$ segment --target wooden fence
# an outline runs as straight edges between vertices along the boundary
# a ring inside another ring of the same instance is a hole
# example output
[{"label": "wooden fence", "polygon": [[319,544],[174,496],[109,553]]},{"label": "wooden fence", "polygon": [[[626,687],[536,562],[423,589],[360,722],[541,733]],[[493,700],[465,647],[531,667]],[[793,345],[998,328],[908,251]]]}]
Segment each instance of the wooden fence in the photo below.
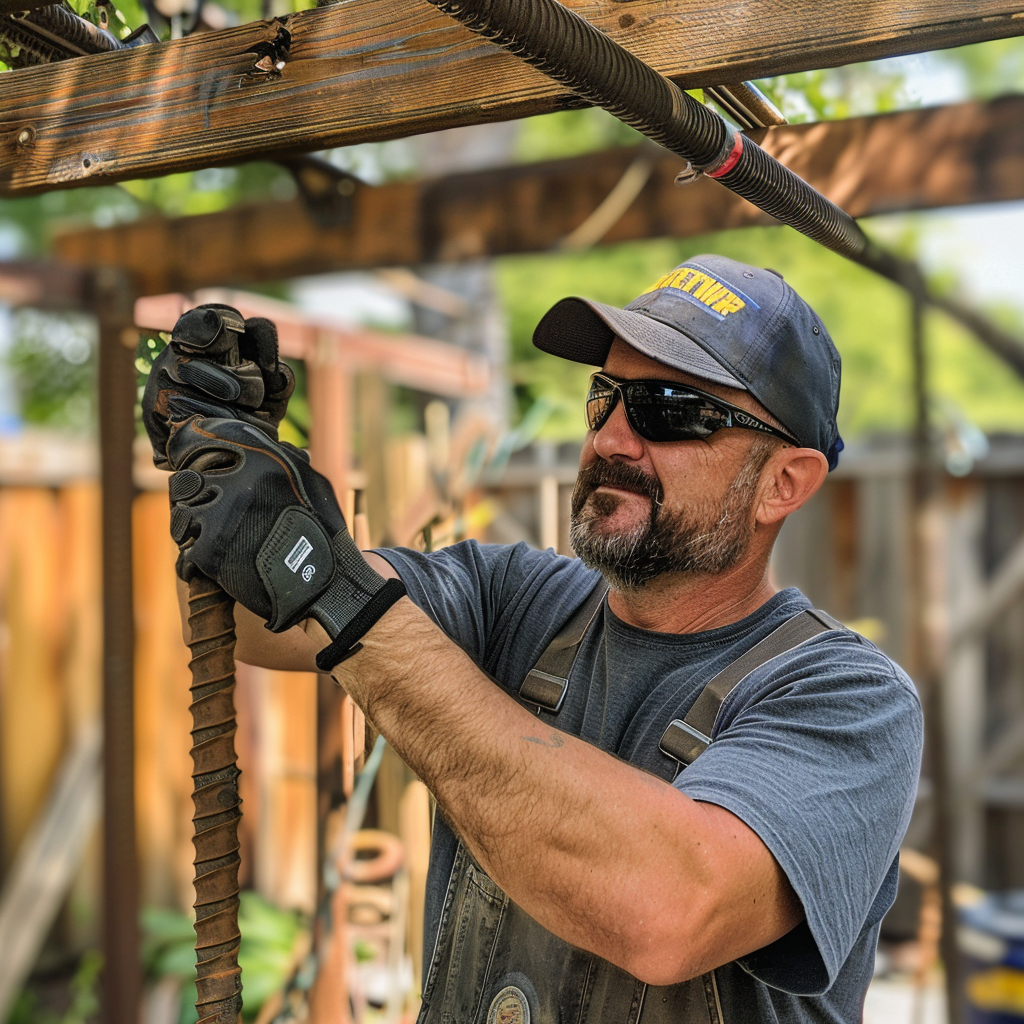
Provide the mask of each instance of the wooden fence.
[{"label": "wooden fence", "polygon": [[[95,833],[100,763],[93,747],[81,779],[65,779],[77,738],[96,731],[101,698],[101,640],[100,491],[89,446],[59,454],[63,441],[31,435],[0,441],[0,935],[18,935],[25,944],[0,968],[0,1007],[13,998],[10,977],[25,978],[53,914],[70,893],[46,949],[51,960],[98,944],[102,909],[98,834],[62,851],[61,821],[51,813],[88,798],[85,827]],[[243,803],[241,883],[274,904],[312,915],[323,895],[321,850],[330,846],[329,830],[339,828],[338,811],[329,811],[352,786],[343,776],[341,746],[356,726],[334,683],[313,673],[279,672],[238,664],[236,698],[238,729],[236,740]],[[132,537],[135,636],[135,813],[141,905],[189,911],[193,900],[192,784],[189,652],[182,638],[174,569],[176,549],[170,538],[166,474],[152,470],[147,444],[138,444]],[[359,489],[341,496],[348,518],[374,501],[388,534],[413,541],[419,527],[433,519],[437,545],[456,536],[455,509],[431,485],[426,436],[381,437],[380,478],[370,487],[362,470],[346,474]],[[402,910],[412,954],[420,945],[428,815],[422,798],[410,790],[411,774],[389,751],[378,774],[370,821],[411,843],[405,855],[408,896]],[[48,869],[58,863],[76,876],[69,886]],[[26,929],[16,916],[27,909],[37,919]],[[20,877],[20,898],[5,899]],[[82,478],[69,480],[69,466],[77,466]]]},{"label": "wooden fence", "polygon": [[[945,477],[930,524],[932,573],[947,654],[943,679],[957,820],[958,876],[987,887],[1024,886],[1024,547],[1024,437],[993,438],[990,451],[965,478]],[[0,489],[0,873],[6,873],[40,810],[70,742],[97,713],[100,697],[99,492],[87,469],[85,479],[28,485],[25,473]],[[135,711],[138,846],[143,904],[188,909],[192,901],[191,784],[188,652],[181,638],[163,474],[139,474],[133,528],[137,635]],[[911,634],[909,451],[901,443],[881,441],[849,451],[820,494],[783,529],[772,570],[778,583],[799,585],[815,603],[862,630],[900,661],[910,656]],[[243,881],[277,905],[312,911],[318,895],[318,752],[323,750],[324,695],[313,674],[280,673],[240,666],[237,697],[243,805]],[[434,517],[434,540],[442,543],[468,532],[502,543],[522,539],[568,552],[568,508],[578,449],[540,445],[515,455],[499,477],[464,492],[457,511],[430,497],[430,446],[423,436],[389,442],[384,502],[392,535],[411,541],[410,524]],[[55,935],[69,949],[95,942],[100,910],[96,841],[88,848]],[[397,833],[402,829],[401,799],[411,776],[389,758],[379,776],[372,822]],[[907,842],[927,852],[930,841],[930,789],[925,781]]]}]

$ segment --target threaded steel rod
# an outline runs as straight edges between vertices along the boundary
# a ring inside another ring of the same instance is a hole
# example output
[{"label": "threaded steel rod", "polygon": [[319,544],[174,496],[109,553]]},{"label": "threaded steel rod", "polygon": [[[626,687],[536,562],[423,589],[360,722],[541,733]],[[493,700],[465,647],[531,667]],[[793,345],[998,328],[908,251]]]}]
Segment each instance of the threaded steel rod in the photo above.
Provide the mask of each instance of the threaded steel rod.
[{"label": "threaded steel rod", "polygon": [[237,729],[233,696],[235,681],[233,600],[211,579],[200,577],[189,582],[190,665],[193,727],[192,734],[195,870],[196,989],[199,1024],[238,1024],[242,1005],[241,973],[238,961],[240,934],[238,924],[239,891],[238,874],[240,861],[237,829],[241,813],[234,736]]},{"label": "threaded steel rod", "polygon": [[429,0],[432,4],[478,34],[504,48],[590,102],[599,105],[726,186],[772,216],[843,256],[856,259],[868,248],[869,242],[855,220],[746,137],[736,133],[723,119],[574,12],[554,0]]},{"label": "threaded steel rod", "polygon": [[602,107],[784,224],[906,289],[920,300],[946,313],[973,332],[979,340],[1024,376],[1024,349],[1018,341],[964,307],[932,292],[918,267],[871,242],[854,219],[745,136],[737,133],[719,116],[557,0],[427,0],[472,31],[497,44],[590,102]]}]

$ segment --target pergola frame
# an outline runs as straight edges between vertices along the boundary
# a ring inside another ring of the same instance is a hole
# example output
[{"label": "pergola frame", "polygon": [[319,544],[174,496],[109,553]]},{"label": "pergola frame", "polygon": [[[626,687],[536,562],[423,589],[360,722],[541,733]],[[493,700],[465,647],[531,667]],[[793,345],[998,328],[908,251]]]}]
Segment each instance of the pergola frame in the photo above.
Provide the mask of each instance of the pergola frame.
[{"label": "pergola frame", "polygon": [[[105,183],[526,116],[580,105],[559,86],[454,23],[421,0],[346,0],[333,6],[161,44],[17,71],[6,76],[0,103],[0,196],[12,197],[60,188]],[[1024,2],[977,0],[968,11],[952,0],[924,0],[909,11],[896,0],[851,5],[826,2],[797,9],[781,0],[708,0],[698,15],[682,0],[564,0],[658,71],[686,87],[713,85],[1011,36],[1024,32]],[[128,250],[105,256],[74,254],[96,270],[83,279],[86,295],[100,317],[102,477],[104,488],[104,660],[107,743],[125,730],[128,740],[106,754],[106,805],[124,791],[125,752],[130,752],[132,665],[130,531],[134,380],[131,347],[133,301],[138,294],[289,275],[280,262],[266,261],[256,276],[224,276],[191,280],[183,268],[166,268],[160,288],[139,262],[126,267]],[[442,247],[422,219],[438,212],[410,185],[411,204],[380,205],[375,217],[390,216],[390,230],[378,235],[376,261],[369,240],[358,249],[361,266],[458,258],[498,251],[537,251],[539,238],[502,246],[493,233],[480,245]],[[135,923],[126,904],[107,908],[105,1014],[107,1022],[134,1022],[139,978],[133,968]],[[833,160],[831,188],[852,213],[882,212],[882,184],[875,181],[875,203],[858,210],[842,187],[881,167],[915,187],[928,178],[908,153],[937,153],[932,143],[921,144],[920,125],[901,165],[887,149],[875,162]],[[766,221],[755,210],[703,182],[689,193],[705,214],[679,235]],[[652,157],[651,192],[665,200],[666,180],[678,170],[677,159]],[[132,864],[105,866],[108,892],[132,883]],[[898,209],[946,205],[959,186],[946,182],[943,200],[902,197]],[[767,147],[837,129],[815,126],[768,136]],[[454,241],[453,224],[466,215],[453,194],[439,233]],[[367,229],[368,191],[356,195],[352,231]],[[614,185],[631,157],[609,156],[602,181]],[[993,198],[1016,198],[1005,178],[995,189],[977,177],[978,189]],[[613,227],[606,237],[651,237],[651,217],[646,228]],[[205,232],[190,253],[217,244],[218,235]],[[25,0],[0,0],[0,12],[23,8]],[[889,136],[893,144],[914,128],[906,121]],[[776,154],[790,166],[800,145]],[[582,194],[575,178],[562,194],[577,198]],[[314,272],[299,256],[291,273]],[[972,151],[982,163],[997,146]],[[211,226],[197,218],[184,231]],[[418,238],[418,245],[403,244],[402,233]],[[848,146],[847,154],[863,148],[863,139]],[[529,220],[520,204],[515,220]],[[523,201],[504,194],[506,206]],[[236,221],[235,241],[246,229]],[[119,838],[107,825],[108,843]]]},{"label": "pergola frame", "polygon": [[[5,76],[0,103],[0,195],[8,196],[157,175],[263,157],[400,137],[457,126],[517,118],[581,104],[560,86],[462,27],[421,0],[347,0],[330,6],[165,43],[23,69]],[[954,0],[922,0],[910,9],[900,0],[853,4],[826,2],[795,7],[784,0],[709,0],[697,10],[683,0],[564,0],[575,10],[662,74],[687,87],[707,86],[1007,37],[1024,32],[1022,0],[974,0],[969,10]],[[0,0],[3,10],[22,6],[25,0]]]},{"label": "pergola frame", "polygon": [[[185,291],[214,284],[242,285],[337,271],[444,262],[554,250],[595,211],[638,158],[648,163],[648,177],[600,240],[609,243],[657,237],[689,237],[724,229],[776,223],[752,205],[706,178],[682,189],[673,183],[681,161],[647,143],[636,149],[618,149],[565,159],[355,189],[346,216],[333,225],[321,223],[300,200],[241,206],[215,213],[177,218],[151,217],[113,227],[66,231],[54,238],[55,256],[78,267],[114,264],[130,275],[140,295]],[[1012,96],[985,103],[964,103],[840,121],[781,127],[757,133],[761,146],[854,216],[1024,199],[1024,97]]]}]

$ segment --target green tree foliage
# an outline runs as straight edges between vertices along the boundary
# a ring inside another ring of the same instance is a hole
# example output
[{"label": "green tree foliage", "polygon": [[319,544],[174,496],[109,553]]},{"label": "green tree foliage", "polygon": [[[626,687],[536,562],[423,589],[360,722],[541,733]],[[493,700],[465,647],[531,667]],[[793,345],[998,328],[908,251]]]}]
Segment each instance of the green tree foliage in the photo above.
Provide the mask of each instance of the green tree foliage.
[{"label": "green tree foliage", "polygon": [[[578,293],[625,304],[668,267],[695,252],[712,250],[780,269],[815,306],[832,329],[846,362],[842,425],[851,436],[868,430],[899,428],[908,424],[905,300],[898,292],[784,229],[726,233],[686,242],[659,241],[597,250],[582,255],[531,257],[501,260],[499,272],[513,331],[513,376],[522,409],[541,398],[553,411],[546,429],[555,436],[576,436],[582,428],[578,402],[588,371],[544,358],[528,344],[533,325],[550,303],[565,294]],[[292,197],[296,189],[289,173],[274,163],[256,162],[233,168],[219,168],[102,188],[83,188],[0,202],[0,254],[43,255],[53,228],[78,221],[105,226],[151,214],[188,215],[215,211],[238,203]],[[786,75],[760,82],[792,121],[838,118],[916,105],[921,99],[908,84],[907,63],[895,60]],[[27,419],[80,429],[92,416],[92,359],[77,364],[61,347],[69,329],[40,319],[26,320],[8,362],[17,377]],[[936,390],[987,429],[1022,428],[1019,386],[1004,367],[941,318],[934,318],[930,333]],[[524,161],[556,158],[639,141],[639,134],[599,109],[569,110],[523,121],[515,156]],[[1024,87],[1024,40],[1008,39],[912,58],[959,77],[965,95],[984,97]],[[329,154],[338,164],[374,182],[406,176],[416,169],[401,141],[348,148]],[[310,6],[313,0],[217,0],[218,8],[235,23]],[[149,0],[116,0],[115,29],[123,34],[146,20]],[[98,20],[96,0],[71,0],[81,15]],[[182,28],[165,19],[153,25],[165,37]],[[994,311],[1017,330],[1019,317],[1011,310]]]},{"label": "green tree foliage", "polygon": [[[296,943],[307,924],[299,913],[277,908],[252,891],[243,891],[240,896],[239,925],[241,940],[239,955],[243,984],[243,1022],[253,1022],[265,1002],[285,985],[293,968]],[[191,918],[179,912],[149,907],[142,912],[144,943],[142,955],[145,972],[149,979],[174,978],[181,982],[181,1000],[178,1024],[193,1024],[197,1019],[195,1008],[195,937]]]},{"label": "green tree foliage", "polygon": [[69,997],[66,1009],[60,1014],[42,1004],[38,994],[30,986],[19,995],[7,1017],[6,1024],[85,1024],[96,1020],[99,1008],[99,976],[103,960],[102,956],[97,950],[87,950],[82,956],[69,984]]},{"label": "green tree foliage", "polygon": [[[839,427],[848,440],[870,432],[906,430],[912,422],[908,300],[902,290],[825,250],[792,230],[779,227],[720,233],[690,240],[633,243],[571,255],[548,255],[508,258],[499,262],[499,282],[510,319],[512,376],[521,411],[542,399],[553,411],[543,433],[557,439],[580,438],[583,433],[582,398],[590,370],[536,351],[531,342],[534,325],[553,303],[566,295],[578,295],[617,305],[627,304],[672,266],[702,252],[712,252],[778,270],[816,310],[830,331],[844,361]],[[932,315],[927,324],[931,364],[930,384],[942,410],[957,411],[984,430],[1024,430],[1024,383],[1000,361],[943,316]],[[1006,326],[1024,336],[1024,325],[1018,312],[997,311]]]},{"label": "green tree foliage", "polygon": [[898,61],[882,61],[872,63],[794,73],[764,80],[757,83],[776,104],[790,123],[840,119],[905,109],[918,105],[916,99],[909,91]]},{"label": "green tree foliage", "polygon": [[54,315],[26,309],[15,313],[13,342],[6,355],[5,364],[14,379],[23,418],[29,423],[42,424],[71,432],[90,434],[94,432],[96,420],[95,379],[96,330],[93,320],[86,316]]},{"label": "green tree foliage", "polygon": [[958,74],[965,97],[984,100],[1008,93],[1024,91],[1024,40],[1017,38],[1008,38],[933,53],[930,58],[939,66]]}]

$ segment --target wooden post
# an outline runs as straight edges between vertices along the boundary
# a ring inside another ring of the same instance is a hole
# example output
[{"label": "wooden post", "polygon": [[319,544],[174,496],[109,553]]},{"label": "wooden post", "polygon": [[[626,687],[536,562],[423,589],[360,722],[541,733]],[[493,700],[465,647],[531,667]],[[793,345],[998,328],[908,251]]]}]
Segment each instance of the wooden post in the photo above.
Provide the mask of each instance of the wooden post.
[{"label": "wooden post", "polygon": [[937,560],[935,539],[939,482],[933,456],[928,402],[926,354],[924,340],[924,306],[917,295],[911,294],[911,348],[915,412],[914,457],[912,480],[913,562],[912,590],[913,634],[911,668],[920,688],[925,714],[927,766],[933,788],[934,840],[940,871],[942,930],[940,945],[943,960],[949,1024],[962,1024],[964,1017],[962,964],[956,940],[956,911],[951,896],[951,887],[957,881],[954,828],[949,773],[948,716],[942,682],[942,658],[945,648],[940,624],[946,593],[932,576]]},{"label": "wooden post", "polygon": [[[307,387],[310,409],[310,453],[313,466],[328,478],[344,511],[347,502],[351,459],[352,409],[352,378],[342,360],[337,339],[318,331],[306,359]],[[317,822],[316,853],[317,861],[316,902],[319,907],[326,896],[323,866],[328,852],[330,813],[343,804],[352,789],[344,784],[353,771],[351,743],[346,744],[340,724],[352,721],[352,701],[328,674],[317,674]],[[341,1024],[349,1019],[349,953],[344,918],[347,913],[346,887],[341,885],[331,900],[332,929],[318,921],[315,938],[318,956],[323,958],[310,1000],[312,1024]]]},{"label": "wooden post", "polygon": [[128,280],[116,270],[100,269],[95,276],[95,309],[99,325],[99,414],[102,498],[103,645],[103,887],[104,891],[102,1013],[105,1024],[137,1024],[141,982],[138,922],[138,879],[135,823],[133,674],[134,640],[131,536],[134,489],[132,477],[132,446],[135,434],[134,411],[136,392],[134,357],[136,335],[132,327],[134,297]]},{"label": "wooden post", "polygon": [[306,360],[307,372],[307,385],[311,415],[310,442],[312,464],[331,481],[339,502],[343,501],[347,488],[351,461],[352,403],[351,393],[352,389],[351,376],[343,362],[337,338],[320,331]]},{"label": "wooden post", "polygon": [[[313,466],[328,478],[343,509],[348,495],[351,460],[352,408],[352,381],[350,372],[343,362],[337,339],[325,331],[317,332],[306,360],[308,393],[310,408],[310,453]],[[324,856],[327,819],[331,809],[340,805],[351,790],[345,790],[343,779],[353,771],[350,763],[347,772],[343,756],[344,740],[339,731],[344,702],[349,704],[347,718],[352,719],[351,702],[328,675],[320,674],[318,682],[317,710],[318,720],[318,847],[320,858]],[[322,897],[322,877],[318,882],[318,892]],[[350,515],[347,521],[351,530],[352,522]]]},{"label": "wooden post", "polygon": [[[952,648],[946,641],[943,670],[941,677],[948,743],[950,800],[955,822],[953,853],[957,881],[984,885],[985,819],[979,786],[979,767],[984,761],[986,700],[986,633],[982,632]],[[984,492],[977,480],[951,481],[947,491],[945,561],[947,568],[948,619],[952,624],[962,621],[964,611],[976,605],[983,587],[983,568]]]},{"label": "wooden post", "polygon": [[387,542],[391,534],[387,490],[387,460],[386,449],[388,436],[389,384],[379,372],[366,372],[359,376],[359,422],[360,444],[359,449],[360,465],[365,475],[364,504],[370,530],[369,547]]}]

